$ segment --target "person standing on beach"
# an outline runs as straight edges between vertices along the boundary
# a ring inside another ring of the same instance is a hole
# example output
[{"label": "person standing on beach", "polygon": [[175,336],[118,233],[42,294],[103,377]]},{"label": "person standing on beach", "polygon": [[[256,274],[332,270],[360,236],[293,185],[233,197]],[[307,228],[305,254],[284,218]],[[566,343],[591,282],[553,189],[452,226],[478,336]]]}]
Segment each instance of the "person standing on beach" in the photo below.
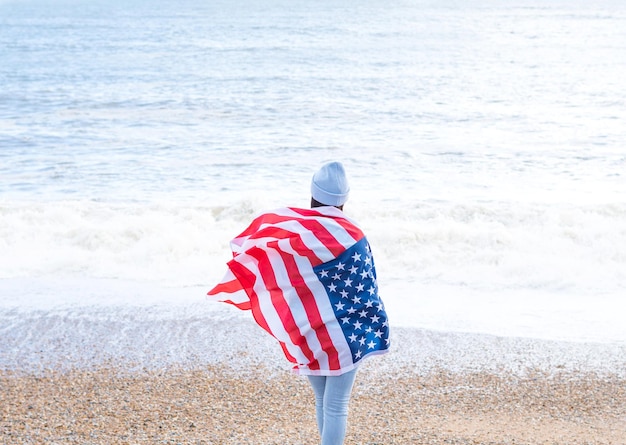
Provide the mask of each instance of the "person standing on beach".
[{"label": "person standing on beach", "polygon": [[233,259],[227,263],[228,271],[220,283],[208,293],[210,299],[230,303],[243,310],[250,310],[257,324],[278,340],[287,359],[294,364],[294,373],[308,376],[315,396],[316,418],[322,445],[343,445],[346,432],[349,401],[358,366],[365,357],[385,353],[389,350],[389,325],[383,303],[379,296],[374,263],[369,243],[359,226],[342,212],[349,193],[349,186],[344,167],[339,161],[324,164],[314,175],[311,184],[311,209],[287,207],[264,213],[255,218],[247,229],[231,241]]}]

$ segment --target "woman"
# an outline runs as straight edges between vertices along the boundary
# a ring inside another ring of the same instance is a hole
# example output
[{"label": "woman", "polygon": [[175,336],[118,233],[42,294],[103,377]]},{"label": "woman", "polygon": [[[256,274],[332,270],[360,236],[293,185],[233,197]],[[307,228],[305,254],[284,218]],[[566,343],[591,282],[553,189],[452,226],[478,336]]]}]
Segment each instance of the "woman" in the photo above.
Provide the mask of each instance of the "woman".
[{"label": "woman", "polygon": [[358,366],[364,357],[388,352],[389,344],[389,330],[386,312],[378,294],[375,269],[370,247],[364,234],[355,222],[344,215],[343,208],[350,191],[343,164],[331,161],[314,174],[311,184],[311,209],[283,208],[261,214],[237,237],[230,242],[234,258],[228,263],[228,271],[222,282],[209,292],[210,298],[230,303],[244,310],[251,310],[256,322],[279,341],[288,360],[295,364],[293,372],[308,376],[315,395],[317,420],[322,445],[342,445],[345,437],[349,401]]}]

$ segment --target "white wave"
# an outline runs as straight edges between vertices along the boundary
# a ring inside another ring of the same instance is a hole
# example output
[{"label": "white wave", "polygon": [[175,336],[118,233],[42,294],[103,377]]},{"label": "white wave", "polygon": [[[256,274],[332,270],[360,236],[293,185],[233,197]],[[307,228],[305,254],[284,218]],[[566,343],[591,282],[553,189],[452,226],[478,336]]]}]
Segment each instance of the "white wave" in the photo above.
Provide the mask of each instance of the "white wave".
[{"label": "white wave", "polygon": [[[508,289],[535,289],[597,293],[615,292],[626,288],[626,254],[622,248],[626,243],[626,206],[617,204],[592,206],[537,204],[420,202],[394,210],[372,212],[369,208],[353,206],[345,211],[362,224],[374,249],[379,273],[384,279],[467,287],[479,290]],[[112,204],[81,201],[19,204],[5,203],[0,207],[0,278],[59,275],[136,280],[176,286],[211,283],[222,276],[225,262],[230,258],[228,242],[244,228],[266,203],[255,198],[217,207],[170,203],[146,205]]]},{"label": "white wave", "polygon": [[[374,251],[382,295],[395,325],[443,330],[582,341],[626,341],[626,333],[619,315],[623,312],[626,283],[626,206],[617,204],[590,206],[540,204],[419,202],[412,205],[382,207],[375,211],[356,204],[345,211],[362,224]],[[0,305],[5,308],[44,309],[81,306],[176,305],[198,301],[221,278],[230,255],[229,240],[245,228],[254,215],[267,208],[267,201],[253,197],[225,206],[198,206],[176,203],[146,204],[116,204],[86,201],[6,203],[0,204]]]},{"label": "white wave", "polygon": [[592,206],[508,203],[493,202],[476,204],[434,203],[422,203],[393,212],[376,212],[372,215],[360,215],[367,226],[382,276],[391,276],[399,280],[406,279],[418,282],[471,287],[477,289],[503,289],[519,288],[600,293],[626,289],[626,255],[622,247],[626,244],[626,206],[616,204]]}]

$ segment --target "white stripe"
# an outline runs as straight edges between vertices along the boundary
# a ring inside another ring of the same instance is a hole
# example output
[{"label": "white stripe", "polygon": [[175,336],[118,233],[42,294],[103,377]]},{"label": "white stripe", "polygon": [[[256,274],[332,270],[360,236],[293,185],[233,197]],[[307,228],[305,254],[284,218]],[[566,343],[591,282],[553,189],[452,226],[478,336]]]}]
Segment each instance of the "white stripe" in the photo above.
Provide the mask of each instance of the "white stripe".
[{"label": "white stripe", "polygon": [[[249,236],[238,237],[233,239],[230,243],[231,250],[234,254],[238,254],[246,251],[248,247],[252,247],[256,245],[256,239],[252,244],[248,243],[250,235]],[[280,208],[275,210],[262,213],[255,216],[253,222],[262,217],[266,215],[277,215],[283,217],[296,217],[300,215],[291,210],[287,208]],[[274,224],[269,224],[261,224],[257,230],[251,234],[252,235],[265,228],[272,226]]]},{"label": "white stripe", "polygon": [[307,229],[300,223],[296,221],[288,221],[275,225],[282,229],[297,233],[299,234],[302,241],[308,248],[314,252],[321,262],[326,262],[334,259],[334,255],[326,247],[311,231]]},{"label": "white stripe", "polygon": [[[213,300],[221,302],[230,301],[236,304],[240,304],[249,302],[249,298],[247,294],[243,289],[239,288],[236,292],[221,292],[217,294],[213,295],[207,295],[207,298]],[[220,284],[224,284],[237,279],[229,268],[226,273],[220,282]]]},{"label": "white stripe", "polygon": [[[325,262],[333,260],[334,256],[316,236],[310,231],[304,227],[299,222],[293,221],[287,221],[272,225],[261,225],[260,230],[269,227],[274,227],[292,232],[298,234],[304,244],[317,255],[321,262]],[[247,238],[241,242],[241,244],[238,248],[243,252],[244,252],[253,247],[262,247],[273,241],[278,241],[284,238],[270,237],[263,237],[261,238]],[[353,240],[351,244],[355,244]]]},{"label": "white stripe", "polygon": [[315,211],[330,218],[319,217],[315,215],[309,216],[305,216],[288,209],[282,214],[305,220],[315,220],[324,226],[337,240],[346,249],[347,249],[358,241],[353,238],[334,218],[343,219],[347,221],[358,228],[356,222],[344,215],[342,211],[334,207],[325,206],[323,207],[315,208]]},{"label": "white stripe", "polygon": [[[308,258],[299,255],[285,239],[285,242],[279,242],[279,245],[284,252],[291,255],[294,259],[298,268],[299,272],[308,284],[308,288],[312,294],[321,317],[325,325],[329,336],[337,351],[338,355],[339,364],[341,368],[352,363],[352,356],[349,346],[339,323],[336,318],[325,288],[316,276],[311,279],[307,278],[315,274],[309,261]],[[292,312],[302,311],[302,314],[294,315],[294,319],[299,320],[302,316],[309,327],[304,307],[296,294],[297,305],[289,301]],[[315,346],[321,348],[317,335],[313,335],[315,339]],[[286,285],[291,285],[288,277],[284,277],[286,280]],[[319,365],[323,368],[322,363]]]},{"label": "white stripe", "polygon": [[[298,234],[305,245],[317,255],[321,262],[325,262],[333,260],[334,256],[314,234],[299,221],[291,220],[272,224],[263,224],[259,226],[259,231],[270,227],[274,227],[289,231]],[[294,212],[290,212],[294,215],[306,220],[318,222],[330,233],[344,249],[348,249],[357,242],[339,223],[332,219],[315,217],[302,217]],[[231,243],[231,249],[236,253],[243,252],[252,247],[258,247],[278,238],[272,237],[250,239],[249,237],[235,239]]]},{"label": "white stripe", "polygon": [[[300,348],[293,345],[289,335],[285,329],[271,300],[271,296],[264,283],[259,277],[261,277],[257,260],[246,254],[242,254],[242,258],[238,257],[236,260],[240,262],[253,273],[254,273],[257,279],[253,288],[258,297],[259,308],[273,336],[280,341],[284,343],[289,353],[295,358],[298,363],[308,363],[309,359],[303,354]],[[273,251],[267,253],[271,263],[275,263],[278,256],[278,262],[282,262],[277,252]]]},{"label": "white stripe", "polygon": [[[280,288],[283,289],[283,294],[299,332],[305,339],[308,346],[319,363],[320,369],[329,369],[329,365],[328,358],[322,349],[322,346],[307,316],[305,308],[300,297],[292,286],[289,273],[282,259],[279,252],[275,251],[270,256],[273,269],[275,273],[277,282]],[[311,270],[310,264],[306,258],[303,259],[306,264],[298,264],[298,258],[294,256],[299,273],[305,277],[307,266],[309,271]],[[284,251],[286,246],[290,246],[288,240],[281,240],[279,244],[280,249]],[[302,263],[302,257],[299,262]]]}]

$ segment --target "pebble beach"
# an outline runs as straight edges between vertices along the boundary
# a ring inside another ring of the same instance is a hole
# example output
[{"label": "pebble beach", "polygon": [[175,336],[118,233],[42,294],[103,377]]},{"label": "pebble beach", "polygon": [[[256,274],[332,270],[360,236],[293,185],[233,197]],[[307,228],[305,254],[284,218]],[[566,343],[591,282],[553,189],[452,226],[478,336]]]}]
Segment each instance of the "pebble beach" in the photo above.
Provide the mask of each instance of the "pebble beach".
[{"label": "pebble beach", "polygon": [[[215,313],[195,305],[165,310],[161,308],[77,308],[61,311],[3,311],[0,350],[0,444],[251,444],[312,445],[318,443],[312,394],[306,378],[292,374],[277,345],[249,319],[231,312]],[[392,331],[393,348],[389,354],[367,360],[361,366],[353,393],[346,444],[616,444],[626,444],[626,345],[613,343],[577,343],[400,328]]]}]

